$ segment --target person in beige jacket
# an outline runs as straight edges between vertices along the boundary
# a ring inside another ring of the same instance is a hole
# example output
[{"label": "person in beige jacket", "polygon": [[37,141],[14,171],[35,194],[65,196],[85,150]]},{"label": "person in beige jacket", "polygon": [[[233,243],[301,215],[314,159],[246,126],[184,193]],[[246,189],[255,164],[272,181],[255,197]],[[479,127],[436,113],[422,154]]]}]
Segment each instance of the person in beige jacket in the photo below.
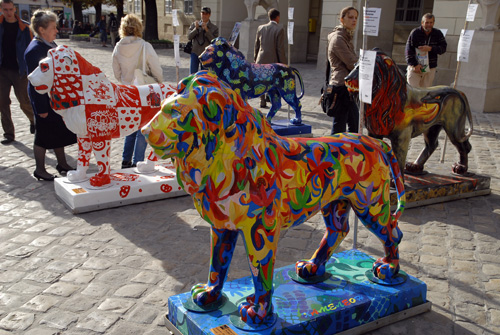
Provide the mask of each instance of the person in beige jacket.
[{"label": "person in beige jacket", "polygon": [[193,22],[189,28],[187,37],[192,43],[192,49],[190,63],[190,74],[197,73],[201,65],[202,70],[203,68],[198,58],[213,39],[219,36],[219,30],[217,26],[210,21],[211,11],[210,7],[203,7],[201,10],[201,20]]},{"label": "person in beige jacket", "polygon": [[[268,16],[270,20],[267,24],[261,25],[258,27],[254,49],[254,59],[255,63],[260,64],[281,63],[286,65],[287,61],[285,53],[285,33],[283,27],[279,24],[280,20],[280,13],[276,8],[271,8],[268,12]],[[265,108],[266,104],[265,95],[262,95],[260,107]]]},{"label": "person in beige jacket", "polygon": [[352,40],[357,23],[358,15],[358,11],[353,7],[345,7],[340,14],[340,25],[335,27],[332,32],[328,35],[328,57],[331,69],[329,85],[340,86],[344,89],[346,94],[342,94],[345,100],[341,102],[346,106],[340,110],[337,114],[333,116],[333,122],[331,134],[341,133],[346,131],[347,124],[349,132],[358,132],[359,124],[359,111],[356,103],[352,100],[347,92],[344,79],[354,67],[358,59],[353,47]]}]

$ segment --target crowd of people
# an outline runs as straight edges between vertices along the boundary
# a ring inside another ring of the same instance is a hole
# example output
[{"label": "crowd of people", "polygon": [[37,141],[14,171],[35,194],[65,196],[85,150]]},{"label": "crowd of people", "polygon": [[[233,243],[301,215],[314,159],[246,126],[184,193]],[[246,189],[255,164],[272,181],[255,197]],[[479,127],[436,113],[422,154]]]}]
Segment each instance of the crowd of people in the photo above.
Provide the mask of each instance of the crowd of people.
[{"label": "crowd of people", "polygon": [[[19,18],[13,0],[0,0],[1,12],[0,19],[0,103],[1,121],[4,132],[1,145],[8,145],[15,141],[15,131],[10,108],[10,91],[12,86],[21,108],[29,121],[30,131],[34,136],[33,151],[36,165],[33,176],[39,180],[51,181],[56,177],[45,170],[45,157],[47,149],[52,149],[57,159],[56,170],[62,175],[73,169],[67,162],[64,150],[66,146],[76,143],[76,136],[67,129],[62,118],[51,109],[49,95],[40,94],[28,83],[27,75],[37,67],[40,60],[46,57],[49,50],[57,46],[55,41],[62,18],[48,10],[35,10],[30,23]],[[141,67],[143,57],[148,71],[157,83],[164,81],[159,59],[151,44],[142,39],[143,27],[140,17],[130,13],[119,21],[112,13],[108,21],[104,14],[94,29],[99,29],[102,47],[106,46],[109,31],[113,48],[112,67],[116,80],[122,84],[142,84],[134,81],[134,70]],[[438,56],[446,52],[446,41],[441,31],[433,28],[435,19],[429,12],[422,17],[421,26],[411,32],[406,45],[407,80],[414,87],[427,87],[433,84]],[[359,13],[355,7],[346,7],[339,13],[339,23],[328,36],[327,55],[327,83],[340,89],[346,90],[344,79],[353,68],[358,60],[352,41],[357,25]],[[269,22],[258,27],[254,50],[254,62],[260,64],[287,63],[285,51],[285,32],[280,22],[280,12],[273,8],[268,11]],[[219,29],[210,19],[212,10],[208,7],[202,7],[199,20],[192,23],[186,36],[193,44],[190,60],[190,73],[194,73],[203,68],[198,58],[213,39],[219,36]],[[345,107],[333,114],[331,134],[359,131],[359,107],[349,94],[343,94],[343,103]],[[146,145],[143,135],[138,131],[126,137],[123,152],[122,168],[134,167],[140,161],[144,160]],[[85,27],[82,22],[73,21],[73,34],[80,34],[92,31],[92,27]],[[263,94],[260,107],[266,108],[266,100]]]}]

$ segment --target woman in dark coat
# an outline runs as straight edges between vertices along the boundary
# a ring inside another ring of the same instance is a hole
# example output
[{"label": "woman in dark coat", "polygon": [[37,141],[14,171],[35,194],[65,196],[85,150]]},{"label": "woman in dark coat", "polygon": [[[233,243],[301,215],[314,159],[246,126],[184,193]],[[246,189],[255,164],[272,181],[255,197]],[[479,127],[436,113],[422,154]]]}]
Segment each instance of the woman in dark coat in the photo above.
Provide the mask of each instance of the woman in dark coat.
[{"label": "woman in dark coat", "polygon": [[[77,143],[76,135],[68,130],[63,120],[60,115],[56,114],[50,106],[50,97],[46,94],[38,94],[30,82],[28,86],[28,91],[32,106],[35,113],[35,127],[34,152],[36,168],[33,174],[35,178],[48,181],[52,181],[55,176],[47,172],[45,166],[45,161],[46,149],[53,149],[58,163],[56,169],[61,175],[65,175],[67,171],[74,169],[67,163],[64,151],[65,146]],[[28,73],[30,73],[38,67],[39,61],[47,56],[49,50],[57,46],[54,41],[58,32],[57,27],[57,16],[53,13],[47,10],[37,10],[34,14],[31,20],[31,27],[35,36],[27,48],[24,55],[27,66]]]}]

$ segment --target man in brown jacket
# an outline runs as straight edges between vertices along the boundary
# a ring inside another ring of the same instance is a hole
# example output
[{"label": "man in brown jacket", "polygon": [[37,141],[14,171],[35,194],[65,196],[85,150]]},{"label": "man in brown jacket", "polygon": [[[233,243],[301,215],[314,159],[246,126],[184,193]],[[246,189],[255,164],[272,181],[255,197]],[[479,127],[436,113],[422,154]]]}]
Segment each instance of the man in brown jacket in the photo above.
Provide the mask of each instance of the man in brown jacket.
[{"label": "man in brown jacket", "polygon": [[[268,11],[268,16],[270,20],[267,24],[262,25],[258,27],[254,50],[254,59],[255,63],[262,64],[280,63],[287,64],[287,61],[285,53],[285,33],[283,27],[279,24],[280,20],[280,13],[277,9],[273,8]],[[262,108],[266,107],[265,95],[262,95],[260,106]]]}]

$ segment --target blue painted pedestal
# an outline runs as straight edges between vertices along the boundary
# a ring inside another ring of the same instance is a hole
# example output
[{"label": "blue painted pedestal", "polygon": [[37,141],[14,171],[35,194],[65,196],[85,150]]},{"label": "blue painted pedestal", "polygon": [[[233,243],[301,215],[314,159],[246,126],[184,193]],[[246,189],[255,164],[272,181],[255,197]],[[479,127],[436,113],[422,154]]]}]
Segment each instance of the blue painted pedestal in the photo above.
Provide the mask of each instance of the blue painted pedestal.
[{"label": "blue painted pedestal", "polygon": [[324,282],[316,284],[300,284],[292,280],[291,276],[295,271],[292,265],[275,270],[273,303],[277,321],[272,327],[262,331],[245,331],[234,326],[230,320],[231,315],[238,315],[237,306],[245,297],[253,292],[253,284],[250,276],[225,283],[223,291],[228,300],[220,309],[206,313],[187,312],[183,305],[191,297],[189,292],[170,297],[168,301],[169,312],[167,324],[175,327],[181,334],[267,334],[334,334],[378,321],[383,318],[398,321],[403,317],[396,317],[400,312],[426,303],[426,284],[412,276],[401,273],[407,278],[404,283],[394,286],[388,286],[377,284],[369,280],[366,273],[371,271],[373,258],[357,250],[350,250],[333,255],[327,266],[327,270],[332,276]]},{"label": "blue painted pedestal", "polygon": [[288,137],[312,137],[312,128],[309,124],[294,125],[290,124],[288,120],[272,120],[271,125],[273,129],[278,135]]}]

